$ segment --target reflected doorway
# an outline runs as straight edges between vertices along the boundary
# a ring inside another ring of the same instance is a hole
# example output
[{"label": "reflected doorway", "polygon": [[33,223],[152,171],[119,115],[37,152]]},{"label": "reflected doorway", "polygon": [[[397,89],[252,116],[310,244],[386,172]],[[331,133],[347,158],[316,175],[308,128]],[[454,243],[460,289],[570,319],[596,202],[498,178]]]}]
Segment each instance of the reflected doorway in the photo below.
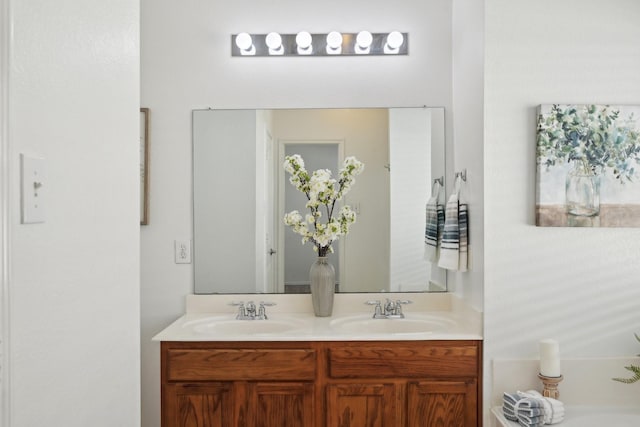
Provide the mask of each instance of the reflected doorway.
[{"label": "reflected doorway", "polygon": [[[309,270],[318,256],[310,242],[302,244],[300,236],[294,232],[281,221],[279,221],[279,233],[284,256],[278,258],[282,289],[284,293],[310,293]],[[280,140],[280,160],[282,165],[286,156],[298,154],[304,159],[306,169],[310,174],[317,169],[330,169],[333,177],[337,176],[343,157],[343,141],[329,140],[314,140],[308,141]],[[304,216],[310,212],[306,207],[307,197],[289,182],[289,177],[281,166],[279,200],[279,213],[278,218],[283,218],[286,212],[297,210]],[[340,287],[340,281],[343,264],[343,240],[338,240],[332,245],[334,252],[329,255],[329,260],[335,268],[336,276],[336,292]]]}]

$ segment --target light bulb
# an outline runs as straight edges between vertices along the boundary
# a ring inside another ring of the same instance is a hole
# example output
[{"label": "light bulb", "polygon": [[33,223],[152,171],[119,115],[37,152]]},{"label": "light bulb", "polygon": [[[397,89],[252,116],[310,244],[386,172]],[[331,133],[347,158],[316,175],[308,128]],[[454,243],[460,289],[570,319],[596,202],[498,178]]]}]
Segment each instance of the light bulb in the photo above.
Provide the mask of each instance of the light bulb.
[{"label": "light bulb", "polygon": [[280,34],[276,32],[271,32],[266,36],[265,40],[266,44],[270,49],[275,50],[279,49],[282,45],[282,38]]},{"label": "light bulb", "polygon": [[392,31],[392,32],[388,34],[386,43],[389,48],[393,50],[395,50],[399,48],[404,42],[404,38],[403,34],[398,31]]},{"label": "light bulb", "polygon": [[326,41],[328,48],[335,50],[339,49],[342,45],[343,39],[342,34],[336,31],[332,31],[327,35],[326,40]]},{"label": "light bulb", "polygon": [[362,31],[357,34],[356,41],[358,47],[362,49],[366,49],[370,47],[373,40],[372,34],[368,31]]},{"label": "light bulb", "polygon": [[241,33],[239,33],[236,37],[235,43],[238,48],[243,51],[248,51],[252,48],[253,44],[251,35],[245,32]]},{"label": "light bulb", "polygon": [[269,54],[274,55],[281,55],[284,53],[284,49],[282,45],[282,38],[280,34],[276,32],[271,32],[265,37],[265,42],[269,50]]},{"label": "light bulb", "polygon": [[304,50],[309,49],[312,43],[312,37],[310,33],[305,31],[303,31],[296,34],[296,43],[299,49],[303,49]]}]

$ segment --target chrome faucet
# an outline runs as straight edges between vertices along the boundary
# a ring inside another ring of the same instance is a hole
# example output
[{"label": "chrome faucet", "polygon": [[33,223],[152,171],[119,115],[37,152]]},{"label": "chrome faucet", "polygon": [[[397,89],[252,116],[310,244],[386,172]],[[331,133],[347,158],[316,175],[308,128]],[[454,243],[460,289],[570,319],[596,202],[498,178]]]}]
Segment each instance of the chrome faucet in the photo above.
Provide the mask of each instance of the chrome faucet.
[{"label": "chrome faucet", "polygon": [[234,306],[238,306],[238,312],[236,316],[236,320],[268,320],[266,313],[265,307],[272,306],[276,305],[276,303],[270,302],[265,302],[261,301],[256,309],[254,301],[249,301],[245,303],[241,301],[239,302],[231,302],[230,305]]},{"label": "chrome faucet", "polygon": [[402,305],[410,304],[412,302],[409,300],[392,300],[387,298],[383,306],[380,300],[371,300],[366,302],[365,304],[370,305],[374,305],[374,312],[373,319],[386,319],[403,318],[405,317],[402,311]]}]

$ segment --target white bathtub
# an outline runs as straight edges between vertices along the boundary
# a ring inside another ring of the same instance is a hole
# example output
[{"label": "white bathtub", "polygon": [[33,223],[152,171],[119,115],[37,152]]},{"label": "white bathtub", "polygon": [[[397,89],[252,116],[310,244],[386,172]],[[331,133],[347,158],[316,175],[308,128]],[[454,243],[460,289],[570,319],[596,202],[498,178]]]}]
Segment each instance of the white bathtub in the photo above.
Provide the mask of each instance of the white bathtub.
[{"label": "white bathtub", "polygon": [[[565,419],[561,423],[555,424],[559,427],[640,427],[640,401],[637,407],[619,406],[581,406],[573,405],[565,407]],[[514,422],[509,421],[504,418],[501,407],[495,407],[492,411],[495,417],[496,427],[515,427],[520,425]]]}]

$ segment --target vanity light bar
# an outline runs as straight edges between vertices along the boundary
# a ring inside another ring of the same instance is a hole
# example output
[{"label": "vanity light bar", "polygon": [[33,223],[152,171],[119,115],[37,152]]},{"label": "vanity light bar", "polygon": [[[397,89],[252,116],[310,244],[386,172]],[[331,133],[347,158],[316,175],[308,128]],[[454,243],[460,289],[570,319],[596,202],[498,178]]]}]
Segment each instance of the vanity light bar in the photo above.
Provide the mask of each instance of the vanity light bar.
[{"label": "vanity light bar", "polygon": [[384,55],[408,55],[409,34],[396,31],[385,33],[371,33],[367,31],[362,31],[358,33],[340,33],[335,31],[325,34],[302,31],[295,34],[281,34],[274,32],[263,34],[238,33],[231,36],[231,50],[232,56],[244,57],[287,56],[333,56]]}]

